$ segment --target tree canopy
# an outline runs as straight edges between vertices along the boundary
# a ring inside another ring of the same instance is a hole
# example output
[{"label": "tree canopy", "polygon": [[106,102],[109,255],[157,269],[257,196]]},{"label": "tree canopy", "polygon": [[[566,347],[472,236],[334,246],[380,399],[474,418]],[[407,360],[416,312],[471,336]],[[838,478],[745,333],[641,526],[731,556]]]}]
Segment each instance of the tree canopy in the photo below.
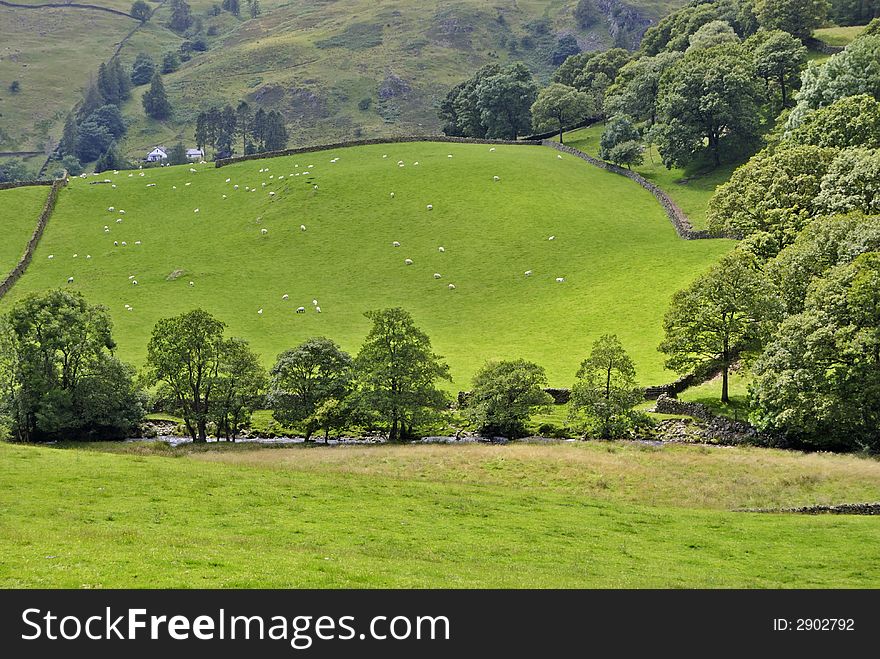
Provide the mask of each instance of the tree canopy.
[{"label": "tree canopy", "polygon": [[536,364],[521,359],[508,361],[488,362],[474,375],[473,384],[465,411],[467,418],[474,423],[481,434],[489,436],[500,435],[510,439],[526,435],[526,423],[536,408],[550,404],[553,400],[543,389],[547,384],[545,370]]}]

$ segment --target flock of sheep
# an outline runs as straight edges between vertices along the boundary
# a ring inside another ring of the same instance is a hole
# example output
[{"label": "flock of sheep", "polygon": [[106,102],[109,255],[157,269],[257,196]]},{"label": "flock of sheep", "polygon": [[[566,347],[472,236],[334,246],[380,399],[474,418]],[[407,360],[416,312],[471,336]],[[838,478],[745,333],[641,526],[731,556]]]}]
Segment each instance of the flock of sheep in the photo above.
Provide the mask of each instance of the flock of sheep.
[{"label": "flock of sheep", "polygon": [[[259,189],[264,189],[273,183],[298,177],[310,176],[316,165],[310,164],[302,171],[293,171],[288,176],[271,174],[269,167],[261,167],[257,173],[268,176],[269,181],[262,181],[260,188],[244,186],[244,193],[255,193]],[[125,210],[109,206],[107,212],[117,215],[116,224],[122,224],[124,220]],[[225,185],[231,185],[231,191],[240,191],[240,185],[233,183],[231,178],[225,178]],[[311,306],[317,314],[322,312],[317,299],[313,299]],[[113,240],[114,247],[127,247],[127,241]],[[306,313],[307,306],[301,305],[294,310],[298,314]],[[128,277],[131,285],[137,286],[138,282],[134,274]],[[267,237],[270,231],[265,227],[260,229],[260,236]],[[411,257],[403,260],[405,266],[411,266],[415,263]],[[432,275],[435,280],[443,280],[443,274],[436,272]],[[400,248],[402,244],[398,239],[392,242],[392,248]],[[312,180],[308,180],[313,190],[317,191],[320,187]],[[111,225],[103,225],[105,235],[111,233]],[[455,283],[448,283],[447,288],[451,291],[457,290]],[[276,191],[268,190],[269,199],[277,197]],[[434,204],[426,204],[427,213],[434,210]],[[524,277],[530,277],[534,274],[532,270],[525,270]],[[101,182],[110,184],[114,188],[118,187],[109,179],[105,179]],[[436,247],[441,254],[446,252],[446,248],[442,245]],[[407,167],[403,160],[397,162],[397,168]],[[189,171],[192,175],[199,173],[196,168],[190,166]],[[558,283],[565,283],[565,277],[558,277],[554,280]],[[145,186],[153,189],[158,185],[153,181]],[[333,165],[341,159],[337,156],[329,161]],[[492,177],[495,183],[501,182],[501,178],[497,175]],[[289,301],[289,294],[284,294],[281,299],[285,302]],[[133,307],[125,303],[124,308],[128,311],[133,311]],[[305,224],[300,224],[300,230],[304,233],[307,229]],[[75,280],[71,275],[66,281],[71,285]],[[556,235],[550,235],[547,240],[552,241],[556,240]],[[140,171],[136,175],[143,178],[146,172]],[[200,207],[193,209],[194,214],[200,214]],[[390,199],[396,199],[395,192],[390,192]],[[257,310],[258,315],[263,315],[263,307]],[[143,243],[138,239],[133,245],[139,246]],[[184,187],[190,187],[193,182],[185,182]],[[193,280],[187,283],[191,287],[196,286]],[[419,166],[419,161],[414,161],[411,166]],[[496,152],[495,147],[490,147],[489,152]],[[91,254],[86,254],[85,259],[92,259]],[[135,177],[135,173],[128,173],[129,178]],[[229,195],[223,194],[221,199],[227,199]],[[49,254],[48,259],[54,259],[54,254]],[[386,160],[389,156],[385,154],[381,157]],[[298,170],[300,165],[294,165],[294,169]],[[171,185],[173,190],[177,189],[177,185]],[[82,173],[81,178],[85,179],[87,175]],[[448,154],[448,158],[453,158],[453,154]],[[78,258],[78,254],[73,254],[73,258]],[[119,175],[118,170],[113,173]],[[205,165],[204,161],[199,164]]]}]

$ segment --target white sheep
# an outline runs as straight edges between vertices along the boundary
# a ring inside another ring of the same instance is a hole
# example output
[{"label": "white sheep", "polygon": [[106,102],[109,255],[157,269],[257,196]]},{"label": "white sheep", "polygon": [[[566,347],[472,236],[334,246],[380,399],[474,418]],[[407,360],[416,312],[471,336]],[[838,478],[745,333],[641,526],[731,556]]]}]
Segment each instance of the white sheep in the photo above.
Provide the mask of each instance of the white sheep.
[{"label": "white sheep", "polygon": [[268,193],[270,197],[273,197],[277,194],[273,191],[271,191]]},{"label": "white sheep", "polygon": [[389,158],[388,157],[388,155],[387,154],[383,154],[382,158],[385,159]]},{"label": "white sheep", "polygon": [[235,184],[233,187],[234,190],[238,190],[239,189],[239,185]]},{"label": "white sheep", "polygon": [[322,313],[320,306],[316,306],[315,309],[317,313]]},{"label": "white sheep", "polygon": [[316,306],[318,305],[318,303],[317,299],[313,299],[312,302],[313,305]]},{"label": "white sheep", "polygon": [[135,240],[135,245],[139,246],[140,245],[142,244],[140,240],[136,241]]},{"label": "white sheep", "polygon": [[499,182],[500,181],[500,177],[498,176],[494,176],[493,179],[495,182]]},{"label": "white sheep", "polygon": [[157,185],[154,183],[150,183],[152,184],[147,184],[146,187],[154,187]]},{"label": "white sheep", "polygon": [[122,241],[121,244],[123,247],[128,245],[126,241]]},{"label": "white sheep", "polygon": [[117,246],[118,248],[119,244],[118,241],[114,241],[114,246]]},{"label": "white sheep", "polygon": [[87,260],[92,258],[91,255],[87,254],[86,257]]},{"label": "white sheep", "polygon": [[196,169],[192,168],[190,168],[189,171],[191,173],[196,173],[197,171]]},{"label": "white sheep", "polygon": [[434,273],[433,277],[434,277],[435,280],[438,280],[442,278],[442,275],[439,273]]},{"label": "white sheep", "polygon": [[438,252],[443,253],[445,253],[445,247],[441,246],[438,247]]},{"label": "white sheep", "polygon": [[419,164],[418,160],[417,162],[416,160],[413,164],[414,166],[418,166]]},{"label": "white sheep", "polygon": [[318,185],[316,183],[313,187],[315,191],[316,190],[318,189]]},{"label": "white sheep", "polygon": [[110,231],[110,229],[106,227],[105,226],[104,233],[109,233]]},{"label": "white sheep", "polygon": [[191,182],[187,182],[186,184],[185,182],[185,187],[188,186],[192,185],[191,184]]},{"label": "white sheep", "polygon": [[429,211],[433,210],[433,205],[429,204],[428,206],[427,204],[427,210]]},{"label": "white sheep", "polygon": [[222,199],[226,199],[227,197],[227,195],[223,194],[222,197]]},{"label": "white sheep", "polygon": [[[395,241],[392,243],[394,247],[400,247],[401,245],[401,243],[397,241]],[[50,258],[52,258],[51,255]]]},{"label": "white sheep", "polygon": [[405,258],[405,265],[412,265],[413,263],[412,259],[407,258],[406,260]]},{"label": "white sheep", "polygon": [[304,225],[300,225],[300,227],[301,231],[305,232],[306,230],[306,226]]},{"label": "white sheep", "polygon": [[492,147],[488,150],[491,152],[495,152],[496,150],[496,148],[494,147]]},{"label": "white sheep", "polygon": [[138,285],[138,281],[135,279],[131,281],[132,285]]},{"label": "white sheep", "polygon": [[74,278],[71,276],[72,277],[68,277],[67,282],[69,284],[73,283],[74,282]]},{"label": "white sheep", "polygon": [[558,160],[559,159],[562,159],[562,156],[561,155],[557,155]]},{"label": "white sheep", "polygon": [[394,198],[395,197],[395,193],[393,192],[390,193],[391,198]]},{"label": "white sheep", "polygon": [[116,223],[122,223],[122,218],[118,218],[116,221]]},{"label": "white sheep", "polygon": [[448,154],[447,158],[453,158],[453,155],[452,154]]},{"label": "white sheep", "polygon": [[125,211],[120,209],[118,212],[120,214],[124,215],[125,213]]},{"label": "white sheep", "polygon": [[304,306],[301,306],[296,309],[296,313],[301,314],[301,313],[305,313],[306,310]]},{"label": "white sheep", "polygon": [[286,301],[289,300],[289,296],[288,294],[284,294],[283,296],[282,294],[282,300]]},{"label": "white sheep", "polygon": [[532,270],[527,270],[526,272],[525,270],[524,276],[528,277],[532,276],[533,272]]},{"label": "white sheep", "polygon": [[133,280],[135,277],[135,275],[130,275],[128,278],[129,280]]},{"label": "white sheep", "polygon": [[264,309],[260,308],[257,313],[259,314],[257,315],[261,315],[263,314],[263,310]]},{"label": "white sheep", "polygon": [[261,230],[261,234],[265,236],[266,235],[268,234],[268,230],[264,228],[262,229]]},{"label": "white sheep", "polygon": [[456,288],[457,287],[453,284],[449,284],[448,287],[449,290],[455,290]]},{"label": "white sheep", "polygon": [[50,260],[54,259],[54,254],[50,254],[49,256],[48,254],[48,259]]},{"label": "white sheep", "polygon": [[557,283],[564,283],[565,279],[564,277],[557,277],[556,280]]},{"label": "white sheep", "polygon": [[190,287],[194,287],[194,281],[189,281],[189,283],[188,283]]},{"label": "white sheep", "polygon": [[199,213],[201,209],[197,208],[195,210],[194,208],[194,213]]},{"label": "white sheep", "polygon": [[109,213],[110,212],[114,212],[115,211],[115,207],[112,206],[108,208]]},{"label": "white sheep", "polygon": [[225,183],[229,183],[231,182],[231,178],[227,178],[225,181]]},{"label": "white sheep", "polygon": [[548,241],[553,241],[557,238],[556,237],[555,235],[551,235],[548,239]]}]

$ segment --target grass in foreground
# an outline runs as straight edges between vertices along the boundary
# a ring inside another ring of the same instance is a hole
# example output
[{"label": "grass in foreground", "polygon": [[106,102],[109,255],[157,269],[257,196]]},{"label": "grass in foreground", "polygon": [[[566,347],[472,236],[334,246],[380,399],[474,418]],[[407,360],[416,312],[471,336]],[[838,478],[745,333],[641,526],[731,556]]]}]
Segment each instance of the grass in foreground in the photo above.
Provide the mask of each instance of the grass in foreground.
[{"label": "grass in foreground", "polygon": [[[0,586],[9,587],[829,587],[880,586],[879,528],[868,517],[764,515],[727,512],[692,506],[702,493],[708,506],[725,507],[734,503],[877,498],[880,487],[880,463],[853,457],[788,454],[774,451],[685,448],[654,450],[620,444],[547,446],[469,447],[380,447],[372,449],[242,450],[187,454],[177,458],[0,445],[0,556]],[[135,453],[147,447],[122,447]]]},{"label": "grass in foreground", "polygon": [[39,214],[46,200],[49,190],[48,186],[33,186],[11,189],[0,192],[0,234],[3,238],[0,242],[0,281],[15,267],[24,253],[28,242],[36,226]]},{"label": "grass in foreground", "polygon": [[[105,173],[118,187],[77,179],[65,188],[30,268],[0,305],[0,312],[28,292],[67,286],[68,276],[91,303],[105,304],[112,314],[121,358],[142,364],[151,327],[159,319],[201,306],[229,324],[231,334],[248,339],[267,365],[283,350],[311,336],[329,336],[354,353],[370,328],[363,311],[392,306],[406,307],[432,339],[436,351],[447,358],[454,377],[453,390],[466,388],[473,373],[488,359],[526,358],[545,366],[552,386],[568,386],[592,342],[603,333],[617,333],[637,364],[640,381],[651,385],[673,379],[656,348],[662,337],[662,317],[671,296],[733,246],[731,241],[686,241],[679,239],[657,201],[633,182],[547,148],[419,143],[361,147],[243,163],[219,169],[209,165],[144,170],[145,176]],[[311,300],[318,299],[323,313],[315,313]],[[299,305],[308,307],[306,315],[294,313]]]},{"label": "grass in foreground", "polygon": [[[632,168],[637,172],[666,192],[687,215],[695,229],[705,229],[707,225],[706,215],[709,201],[718,186],[728,181],[732,173],[742,163],[725,164],[709,171],[692,173],[680,168],[667,169],[663,164],[656,146],[652,146],[645,152],[645,161],[642,165]],[[592,126],[569,132],[564,137],[565,143],[598,158],[600,138],[605,128],[601,123]]]}]

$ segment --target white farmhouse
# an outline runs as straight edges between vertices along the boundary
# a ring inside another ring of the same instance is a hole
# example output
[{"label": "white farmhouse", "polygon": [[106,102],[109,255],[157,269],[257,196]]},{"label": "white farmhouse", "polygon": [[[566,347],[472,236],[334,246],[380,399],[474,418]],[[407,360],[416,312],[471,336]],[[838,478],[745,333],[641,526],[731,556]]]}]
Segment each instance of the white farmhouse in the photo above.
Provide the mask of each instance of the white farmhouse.
[{"label": "white farmhouse", "polygon": [[148,162],[159,162],[167,160],[168,156],[167,151],[164,147],[157,146],[150,152],[148,154],[145,159]]},{"label": "white farmhouse", "polygon": [[193,161],[199,161],[204,159],[204,150],[199,148],[191,148],[186,150],[186,155],[188,160]]}]

